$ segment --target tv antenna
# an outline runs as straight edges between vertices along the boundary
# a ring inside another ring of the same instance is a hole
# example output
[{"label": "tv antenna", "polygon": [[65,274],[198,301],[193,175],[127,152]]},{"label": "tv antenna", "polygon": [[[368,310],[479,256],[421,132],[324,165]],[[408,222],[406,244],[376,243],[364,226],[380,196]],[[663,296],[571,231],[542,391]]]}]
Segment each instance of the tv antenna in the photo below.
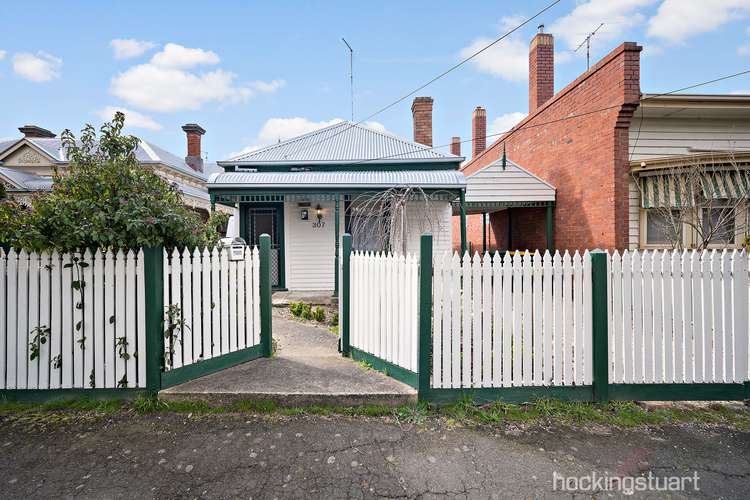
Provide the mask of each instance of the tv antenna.
[{"label": "tv antenna", "polygon": [[350,82],[350,88],[351,110],[351,121],[354,122],[354,104],[353,81],[353,50],[349,43],[342,37],[343,42],[349,50]]},{"label": "tv antenna", "polygon": [[590,68],[590,43],[591,39],[598,31],[598,30],[604,26],[604,23],[600,23],[600,24],[593,32],[589,33],[586,37],[573,52],[577,52],[585,43],[587,50],[586,49],[587,64],[587,72]]}]

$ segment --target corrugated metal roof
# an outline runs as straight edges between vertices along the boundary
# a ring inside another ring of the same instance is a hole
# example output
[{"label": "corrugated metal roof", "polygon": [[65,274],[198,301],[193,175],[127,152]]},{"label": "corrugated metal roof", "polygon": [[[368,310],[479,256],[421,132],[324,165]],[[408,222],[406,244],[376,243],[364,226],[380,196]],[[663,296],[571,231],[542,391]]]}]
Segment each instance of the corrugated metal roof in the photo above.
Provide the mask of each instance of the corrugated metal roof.
[{"label": "corrugated metal roof", "polygon": [[319,171],[297,172],[229,172],[212,174],[209,179],[208,189],[215,188],[237,187],[258,189],[281,188],[309,188],[314,189],[325,188],[329,189],[344,188],[377,188],[410,187],[458,189],[466,185],[465,177],[460,171],[447,170],[402,171]]},{"label": "corrugated metal roof", "polygon": [[[8,167],[0,167],[0,175],[5,177],[19,188],[8,190],[11,191],[25,191],[23,192],[48,191],[51,189],[53,181],[51,177],[42,176],[35,174]],[[184,194],[207,201],[210,199],[207,190],[188,185],[180,182],[168,180],[164,179],[179,191]]]},{"label": "corrugated metal roof", "polygon": [[217,162],[221,165],[228,165],[326,163],[326,164],[352,162],[382,163],[425,162],[445,161],[458,162],[464,159],[450,154],[438,152],[424,145],[405,140],[389,133],[375,130],[366,126],[346,121],[338,123],[258,150],[243,154],[229,160]]},{"label": "corrugated metal roof", "polygon": [[9,167],[0,167],[0,175],[5,177],[18,187],[17,189],[9,189],[9,191],[41,191],[50,190],[52,183],[52,178],[40,176],[32,173],[20,171]]},{"label": "corrugated metal roof", "polygon": [[465,199],[467,203],[507,202],[550,201],[555,201],[555,187],[511,161],[507,159],[505,171],[502,167],[502,159],[490,164],[467,177],[466,182],[467,186]]},{"label": "corrugated metal roof", "polygon": [[[208,178],[206,175],[194,170],[181,158],[151,143],[141,140],[135,154],[138,161],[143,164],[162,164],[171,167],[180,172],[204,181]],[[61,138],[33,138],[25,138],[25,139],[50,156],[57,163],[67,164],[68,160],[67,152],[63,147]],[[6,150],[16,144],[19,140],[14,140],[0,143],[0,155]]]}]

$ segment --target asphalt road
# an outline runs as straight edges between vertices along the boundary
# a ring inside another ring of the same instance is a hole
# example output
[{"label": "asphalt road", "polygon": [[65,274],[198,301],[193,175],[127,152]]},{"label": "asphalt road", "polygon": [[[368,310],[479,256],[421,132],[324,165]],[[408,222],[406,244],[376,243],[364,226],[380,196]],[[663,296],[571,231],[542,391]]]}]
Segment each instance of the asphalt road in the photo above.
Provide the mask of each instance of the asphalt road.
[{"label": "asphalt road", "polygon": [[[388,418],[300,416],[153,414],[142,416],[127,411],[101,419],[83,419],[43,426],[27,420],[0,420],[0,498],[326,498],[530,498],[572,496],[553,489],[553,474],[578,477],[596,474],[623,475],[653,474],[658,477],[699,475],[699,491],[671,492],[672,497],[693,496],[747,498],[750,482],[750,433],[719,427],[688,425],[623,430],[601,426],[577,428],[556,424],[550,427],[539,424],[523,427],[507,424],[491,428],[461,428],[434,417],[418,424],[407,424]],[[645,495],[637,492],[633,497],[665,498],[664,491]]]}]

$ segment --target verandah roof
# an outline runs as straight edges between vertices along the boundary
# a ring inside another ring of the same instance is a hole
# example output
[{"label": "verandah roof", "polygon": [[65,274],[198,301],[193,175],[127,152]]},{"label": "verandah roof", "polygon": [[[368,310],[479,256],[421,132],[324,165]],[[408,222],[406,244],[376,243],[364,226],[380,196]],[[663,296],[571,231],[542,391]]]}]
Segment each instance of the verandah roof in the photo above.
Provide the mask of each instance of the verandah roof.
[{"label": "verandah roof", "polygon": [[461,172],[454,170],[415,170],[413,171],[310,171],[288,172],[244,172],[238,171],[212,174],[208,182],[209,191],[229,189],[236,191],[266,191],[303,189],[310,190],[353,190],[403,188],[442,189],[459,190],[466,187],[466,179]]},{"label": "verandah roof", "polygon": [[694,178],[699,179],[700,186],[692,186],[687,175],[683,176],[679,174],[648,175],[639,177],[642,208],[669,207],[680,207],[691,206],[699,196],[705,199],[735,199],[746,198],[750,196],[750,172],[746,170],[719,170],[711,172],[705,172]]},{"label": "verandah roof", "polygon": [[[498,160],[469,175],[466,180],[467,185],[465,199],[467,213],[480,213],[497,211],[503,208],[545,206],[554,204],[556,195],[555,187],[513,162],[506,159],[503,164],[503,160]],[[453,212],[458,213],[459,208],[456,204]]]}]

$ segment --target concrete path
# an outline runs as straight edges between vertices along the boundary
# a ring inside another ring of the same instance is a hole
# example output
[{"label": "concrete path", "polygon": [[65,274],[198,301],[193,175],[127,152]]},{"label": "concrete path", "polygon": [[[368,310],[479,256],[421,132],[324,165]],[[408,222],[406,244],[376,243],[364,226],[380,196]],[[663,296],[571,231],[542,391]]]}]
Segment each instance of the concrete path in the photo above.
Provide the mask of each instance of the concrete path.
[{"label": "concrete path", "polygon": [[416,390],[374,370],[366,369],[350,359],[343,358],[337,351],[338,337],[325,328],[303,323],[283,317],[283,311],[274,310],[273,325],[273,334],[277,349],[274,357],[256,360],[170,388],[160,393],[160,397],[167,399],[202,399],[220,402],[247,399],[272,400],[281,405],[289,406],[308,405],[386,405],[397,406],[414,403],[416,399]]}]

